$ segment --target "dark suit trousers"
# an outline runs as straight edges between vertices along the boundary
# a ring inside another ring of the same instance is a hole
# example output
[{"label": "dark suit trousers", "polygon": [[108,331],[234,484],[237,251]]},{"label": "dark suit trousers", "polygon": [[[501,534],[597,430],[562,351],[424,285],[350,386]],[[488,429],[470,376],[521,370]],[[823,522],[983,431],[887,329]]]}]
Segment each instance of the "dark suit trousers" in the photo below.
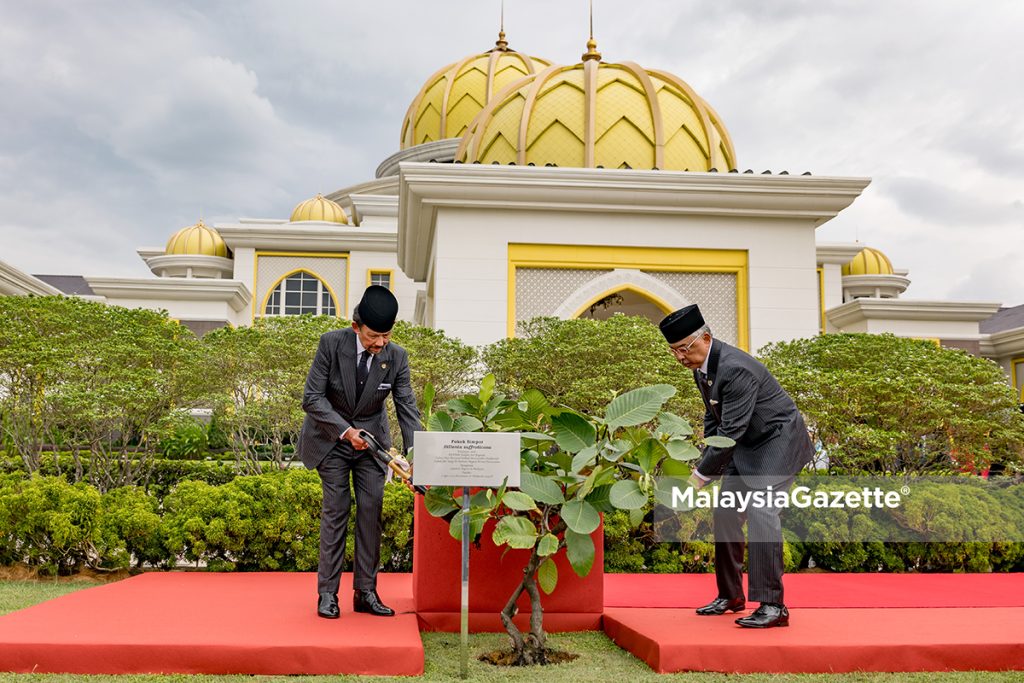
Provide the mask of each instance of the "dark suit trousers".
[{"label": "dark suit trousers", "polygon": [[380,545],[382,526],[382,506],[385,475],[369,452],[358,452],[339,442],[316,468],[322,481],[323,499],[321,513],[318,577],[318,592],[336,593],[339,587],[345,552],[348,525],[354,487],[356,502],[355,554],[353,587],[357,590],[375,590],[380,557]]},{"label": "dark suit trousers", "polygon": [[[714,509],[715,567],[719,597],[730,599],[743,596],[742,576],[745,544],[748,550],[749,588],[749,599],[756,602],[784,603],[782,578],[784,566],[783,559],[783,542],[779,507],[749,507],[745,512],[719,506]],[[733,467],[729,466],[725,474],[721,489],[742,492],[750,490]],[[787,490],[792,483],[792,478],[780,485],[773,485],[773,491]],[[743,522],[747,522],[750,544],[744,543]]]}]

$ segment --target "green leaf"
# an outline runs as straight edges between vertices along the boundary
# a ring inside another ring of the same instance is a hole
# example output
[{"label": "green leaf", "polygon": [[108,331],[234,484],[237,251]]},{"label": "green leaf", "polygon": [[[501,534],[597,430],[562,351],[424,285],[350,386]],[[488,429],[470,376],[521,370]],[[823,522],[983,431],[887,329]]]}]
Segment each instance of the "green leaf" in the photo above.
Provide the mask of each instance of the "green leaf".
[{"label": "green leaf", "polygon": [[631,454],[644,473],[652,473],[660,461],[668,455],[666,448],[657,440],[652,438],[648,438],[640,444]]},{"label": "green leaf", "polygon": [[536,389],[528,389],[521,395],[521,399],[527,404],[527,408],[523,411],[531,422],[536,422],[538,418],[542,415],[545,409],[550,407],[549,401],[541,392]]},{"label": "green leaf", "polygon": [[431,383],[427,383],[424,387],[423,392],[423,402],[424,406],[423,413],[428,416],[432,415],[433,411],[433,404],[436,394],[435,386]]},{"label": "green leaf", "polygon": [[610,501],[613,506],[619,509],[632,510],[643,508],[646,504],[648,499],[636,481],[629,479],[625,480],[621,480],[612,485],[610,493]]},{"label": "green leaf", "polygon": [[565,500],[563,492],[560,486],[552,480],[548,478],[529,471],[522,471],[520,479],[520,490],[528,495],[536,501],[553,505],[563,504]]},{"label": "green leaf", "polygon": [[586,501],[590,503],[598,512],[605,513],[613,512],[616,508],[611,504],[610,495],[612,484],[595,486],[593,490],[585,496]]},{"label": "green leaf", "polygon": [[662,413],[658,418],[658,431],[669,436],[688,436],[693,433],[693,428],[685,417],[680,417],[674,413]]},{"label": "green leaf", "polygon": [[650,421],[657,415],[665,401],[676,393],[676,389],[670,385],[655,385],[640,388],[627,392],[615,398],[608,406],[605,412],[605,419],[610,432],[622,427],[640,425]]},{"label": "green leaf", "polygon": [[538,545],[538,554],[542,556],[548,556],[553,554],[558,551],[559,541],[556,535],[549,533],[540,538]]},{"label": "green leaf", "polygon": [[563,504],[560,514],[569,529],[587,535],[597,529],[600,523],[600,515],[592,505],[584,500],[576,499]]},{"label": "green leaf", "polygon": [[663,476],[678,476],[685,479],[691,474],[691,466],[681,461],[671,459],[667,459],[662,461],[660,470]]},{"label": "green leaf", "polygon": [[558,580],[557,567],[551,559],[547,558],[539,566],[537,572],[537,579],[540,586],[545,594],[551,594],[555,588]]},{"label": "green leaf", "polygon": [[689,441],[681,438],[672,438],[664,445],[670,457],[676,461],[685,462],[691,461],[698,458],[701,454],[700,450]]},{"label": "green leaf", "polygon": [[629,522],[631,527],[635,529],[640,526],[645,516],[645,511],[641,508],[636,509],[629,510]]},{"label": "green leaf", "polygon": [[547,434],[536,432],[520,432],[520,436],[522,440],[529,440],[539,442],[554,442],[555,440],[553,437]]},{"label": "green leaf", "polygon": [[[471,513],[469,518],[470,534],[471,540],[479,536],[482,532],[486,517],[482,515],[475,515]],[[463,511],[461,509],[453,518],[450,523],[449,528],[450,535],[458,541],[462,541],[462,525]]]},{"label": "green leaf", "polygon": [[578,576],[584,577],[589,574],[595,559],[595,548],[593,540],[589,534],[580,534],[568,529],[565,534],[567,557],[573,569]]},{"label": "green leaf", "polygon": [[535,501],[527,494],[521,491],[506,491],[502,499],[502,503],[511,509],[519,511],[527,511],[537,509]]},{"label": "green leaf", "polygon": [[427,431],[449,432],[453,431],[454,421],[451,416],[446,413],[440,412],[435,412],[430,415],[427,424]]},{"label": "green leaf", "polygon": [[495,377],[491,372],[482,379],[480,390],[478,396],[481,403],[486,404],[491,398],[493,394],[495,385]]},{"label": "green leaf", "polygon": [[483,427],[483,423],[478,419],[470,415],[461,415],[455,420],[451,431],[462,432],[473,432],[481,430]]},{"label": "green leaf", "polygon": [[597,454],[597,447],[595,445],[584,448],[572,458],[571,471],[575,473],[579,472],[588,465],[593,465]]},{"label": "green leaf", "polygon": [[569,453],[576,453],[594,444],[596,440],[596,429],[591,423],[581,416],[572,412],[565,412],[551,419],[552,425],[555,436],[556,442],[560,448]]},{"label": "green leaf", "polygon": [[576,493],[577,498],[585,498],[595,486],[598,479],[601,475],[603,471],[602,467],[598,466],[588,475]]},{"label": "green leaf", "polygon": [[735,445],[736,442],[732,439],[728,437],[714,435],[706,438],[703,440],[709,446],[719,448],[729,448]]},{"label": "green leaf", "polygon": [[[480,406],[474,406],[469,400],[460,398],[458,399],[452,399],[447,402],[446,406],[448,410],[458,413],[474,413]],[[477,400],[473,397],[470,397],[475,401]]]},{"label": "green leaf", "polygon": [[453,498],[453,491],[452,487],[431,487],[427,491],[424,497],[424,502],[427,510],[433,517],[442,517],[450,512],[459,508],[459,506]]},{"label": "green leaf", "polygon": [[526,549],[532,548],[537,541],[537,529],[531,521],[523,517],[508,515],[501,518],[496,525],[492,535],[493,542],[498,546],[506,544],[511,548]]},{"label": "green leaf", "polygon": [[656,480],[654,494],[656,502],[660,505],[671,508],[673,503],[673,489],[677,489],[681,492],[686,490],[690,486],[686,479],[678,477],[661,477]]}]

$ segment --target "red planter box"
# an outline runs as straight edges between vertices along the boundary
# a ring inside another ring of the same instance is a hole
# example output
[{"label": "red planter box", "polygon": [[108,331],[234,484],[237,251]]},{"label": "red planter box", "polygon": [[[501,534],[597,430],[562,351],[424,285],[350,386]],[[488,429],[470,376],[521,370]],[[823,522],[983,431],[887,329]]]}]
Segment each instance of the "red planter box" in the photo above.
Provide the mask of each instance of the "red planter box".
[{"label": "red planter box", "polygon": [[[458,631],[460,627],[461,543],[452,538],[446,520],[432,517],[427,511],[420,496],[416,496],[414,516],[413,591],[415,608],[422,627],[427,630]],[[475,632],[504,630],[499,614],[522,577],[522,570],[529,558],[529,551],[495,546],[490,536],[495,522],[490,521],[480,538],[480,548],[470,545],[470,629]],[[563,549],[556,558],[558,584],[551,596],[542,593],[545,631],[600,630],[603,608],[603,525],[592,534],[595,546],[595,562],[588,576],[580,579],[571,567]],[[529,599],[525,592],[518,601],[519,613],[515,620],[519,628],[528,628]]]}]

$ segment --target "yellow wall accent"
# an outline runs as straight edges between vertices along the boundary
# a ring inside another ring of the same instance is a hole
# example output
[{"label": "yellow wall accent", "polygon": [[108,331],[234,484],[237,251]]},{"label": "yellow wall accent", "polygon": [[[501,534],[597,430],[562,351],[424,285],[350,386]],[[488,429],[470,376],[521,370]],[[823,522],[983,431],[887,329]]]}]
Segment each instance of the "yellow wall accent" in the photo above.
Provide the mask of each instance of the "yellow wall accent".
[{"label": "yellow wall accent", "polygon": [[1024,357],[1015,357],[1010,360],[1011,370],[1011,382],[1015,389],[1020,388],[1020,401],[1024,404]]},{"label": "yellow wall accent", "polygon": [[384,274],[388,275],[390,287],[388,288],[393,291],[394,289],[394,269],[367,269],[366,286],[369,287],[372,283],[372,276],[377,275]]},{"label": "yellow wall accent", "polygon": [[820,334],[824,334],[826,329],[825,303],[824,270],[822,267],[817,267],[816,270],[817,274],[818,290],[820,314]]},{"label": "yellow wall accent", "polygon": [[[649,271],[723,273],[736,274],[737,343],[741,349],[750,350],[748,256],[746,250],[726,250],[647,247],[623,247],[579,245],[508,244],[508,292],[507,333],[509,337],[515,336],[516,315],[515,306],[516,268],[537,268],[608,269],[625,268]],[[670,309],[668,304],[648,292],[643,292],[627,286],[611,290],[632,289],[655,302],[667,313]]]},{"label": "yellow wall accent", "polygon": [[[289,277],[300,272],[304,272],[318,279],[321,283],[328,291],[334,304],[336,311],[336,317],[342,318],[337,295],[324,278],[309,268],[303,268],[294,269],[284,274],[268,287],[261,304],[259,308],[260,313],[260,317],[266,317],[265,310],[270,296],[279,284]],[[280,307],[284,308],[283,299]]]},{"label": "yellow wall accent", "polygon": [[[327,252],[299,252],[277,251],[265,251],[255,250],[254,254],[252,311],[250,323],[254,321],[257,316],[256,295],[256,290],[258,282],[258,272],[259,256],[290,256],[324,258],[338,258],[345,259],[345,269],[346,277],[344,309],[340,308],[338,300],[333,290],[329,290],[335,301],[336,310],[343,311],[339,315],[347,315],[348,298],[350,289],[349,284],[351,265],[348,252],[331,253]],[[326,281],[318,275],[306,269],[310,273],[316,275],[326,286]],[[266,299],[273,290],[272,286],[264,297]],[[259,309],[261,311],[265,309],[265,300],[264,306]]]}]

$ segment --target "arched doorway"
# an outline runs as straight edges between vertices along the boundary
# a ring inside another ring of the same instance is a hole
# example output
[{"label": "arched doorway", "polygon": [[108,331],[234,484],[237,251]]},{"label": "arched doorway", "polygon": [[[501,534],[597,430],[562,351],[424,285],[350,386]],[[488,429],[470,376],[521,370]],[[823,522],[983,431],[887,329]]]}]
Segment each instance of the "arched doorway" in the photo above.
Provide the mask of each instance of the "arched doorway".
[{"label": "arched doorway", "polygon": [[616,314],[620,314],[643,317],[655,323],[659,322],[668,312],[660,303],[644,292],[629,288],[624,288],[608,294],[585,306],[580,310],[576,317],[600,320],[605,320]]}]

